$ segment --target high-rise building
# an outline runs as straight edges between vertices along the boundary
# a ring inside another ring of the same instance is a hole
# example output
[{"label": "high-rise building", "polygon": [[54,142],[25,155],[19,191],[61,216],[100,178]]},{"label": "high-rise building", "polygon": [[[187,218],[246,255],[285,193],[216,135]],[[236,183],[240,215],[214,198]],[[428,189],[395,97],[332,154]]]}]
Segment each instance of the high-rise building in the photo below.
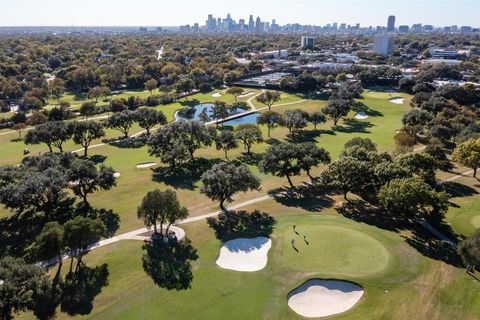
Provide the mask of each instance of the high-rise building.
[{"label": "high-rise building", "polygon": [[255,32],[255,25],[253,17],[253,15],[250,15],[249,20],[248,31],[251,33]]},{"label": "high-rise building", "polygon": [[334,30],[337,30],[338,27],[338,23],[336,22],[334,22],[332,26],[333,31]]},{"label": "high-rise building", "polygon": [[313,50],[315,46],[315,38],[313,37],[306,36],[302,36],[301,39],[301,47],[304,49],[309,49]]},{"label": "high-rise building", "polygon": [[395,28],[395,16],[391,15],[388,17],[387,28],[387,32],[394,32]]},{"label": "high-rise building", "polygon": [[399,28],[399,32],[404,33],[410,32],[409,31],[409,26],[407,25],[400,25]]},{"label": "high-rise building", "polygon": [[255,24],[255,32],[258,33],[262,33],[263,31],[263,25],[261,21],[260,17],[257,16]]},{"label": "high-rise building", "polygon": [[422,29],[422,24],[420,23],[418,24],[413,24],[412,27],[412,31],[416,32],[420,32]]},{"label": "high-rise building", "polygon": [[376,34],[374,38],[373,51],[378,54],[385,56],[387,56],[392,53],[393,49],[393,39],[392,35],[388,34]]},{"label": "high-rise building", "polygon": [[341,23],[340,26],[340,30],[345,30],[346,28],[346,23]]}]

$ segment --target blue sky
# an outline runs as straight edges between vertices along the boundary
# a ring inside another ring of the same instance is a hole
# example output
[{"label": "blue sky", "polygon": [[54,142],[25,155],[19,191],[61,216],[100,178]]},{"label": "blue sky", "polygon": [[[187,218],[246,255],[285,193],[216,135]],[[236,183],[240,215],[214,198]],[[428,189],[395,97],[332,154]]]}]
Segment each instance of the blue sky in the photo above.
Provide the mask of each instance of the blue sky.
[{"label": "blue sky", "polygon": [[248,18],[249,14],[259,15],[263,20],[268,21],[275,17],[280,24],[295,22],[320,25],[335,21],[350,24],[360,23],[365,26],[386,24],[387,15],[394,14],[397,18],[397,25],[402,24],[410,25],[419,22],[441,26],[454,24],[480,26],[480,0],[284,0],[116,0],[0,0],[0,26],[49,26],[53,25],[82,26],[90,25],[101,26],[121,25],[126,26],[170,26],[198,22],[203,25],[208,13],[212,13],[216,17],[224,17],[231,12],[233,19]]}]

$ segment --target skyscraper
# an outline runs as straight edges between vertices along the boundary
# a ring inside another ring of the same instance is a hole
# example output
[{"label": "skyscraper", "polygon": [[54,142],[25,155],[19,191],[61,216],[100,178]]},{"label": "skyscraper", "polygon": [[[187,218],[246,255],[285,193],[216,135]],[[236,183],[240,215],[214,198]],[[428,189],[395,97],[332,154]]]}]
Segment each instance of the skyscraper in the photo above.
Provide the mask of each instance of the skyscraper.
[{"label": "skyscraper", "polygon": [[255,25],[255,32],[258,33],[262,33],[263,31],[263,27],[260,17],[257,17]]},{"label": "skyscraper", "polygon": [[250,15],[249,20],[248,31],[251,33],[255,32],[255,25],[253,17],[253,15]]},{"label": "skyscraper", "polygon": [[395,16],[392,15],[388,17],[387,30],[389,32],[394,32],[395,28]]}]

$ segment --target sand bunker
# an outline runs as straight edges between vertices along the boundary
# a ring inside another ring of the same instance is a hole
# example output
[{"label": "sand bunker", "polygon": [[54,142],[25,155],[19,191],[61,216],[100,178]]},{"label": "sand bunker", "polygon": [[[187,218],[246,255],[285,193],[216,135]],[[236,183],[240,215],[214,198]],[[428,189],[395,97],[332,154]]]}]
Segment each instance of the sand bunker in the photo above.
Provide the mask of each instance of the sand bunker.
[{"label": "sand bunker", "polygon": [[155,162],[146,162],[142,163],[138,163],[136,166],[138,168],[146,168],[154,166],[158,163]]},{"label": "sand bunker", "polygon": [[356,114],[355,114],[354,118],[357,119],[362,120],[368,118],[368,116],[364,111],[360,111]]},{"label": "sand bunker", "polygon": [[222,95],[220,93],[216,92],[217,93],[212,94],[212,97],[217,98],[221,97]]},{"label": "sand bunker", "polygon": [[292,291],[288,295],[288,306],[298,314],[304,317],[323,317],[345,312],[354,306],[359,300],[363,294],[363,289],[357,285],[347,281],[311,279]]},{"label": "sand bunker", "polygon": [[404,98],[400,97],[395,97],[388,100],[391,102],[397,104],[403,104],[404,102]]},{"label": "sand bunker", "polygon": [[119,178],[120,174],[119,172],[115,172],[113,176],[117,178],[118,176]]},{"label": "sand bunker", "polygon": [[228,241],[221,247],[219,256],[216,262],[216,264],[222,268],[236,271],[249,272],[257,271],[263,269],[267,264],[268,256],[268,252],[271,247],[271,239],[264,237],[258,237],[254,238],[240,238]]}]

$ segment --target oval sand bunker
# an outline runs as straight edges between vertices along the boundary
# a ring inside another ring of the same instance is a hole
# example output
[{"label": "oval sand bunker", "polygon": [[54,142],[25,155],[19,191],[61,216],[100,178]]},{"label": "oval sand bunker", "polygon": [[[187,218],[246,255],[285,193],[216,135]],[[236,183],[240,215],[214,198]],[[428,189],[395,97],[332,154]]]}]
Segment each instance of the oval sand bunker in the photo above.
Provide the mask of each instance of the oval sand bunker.
[{"label": "oval sand bunker", "polygon": [[362,120],[364,119],[367,119],[368,117],[368,116],[364,111],[360,111],[354,116],[356,120],[357,119]]},{"label": "oval sand bunker", "polygon": [[258,237],[254,238],[240,238],[228,241],[221,247],[219,256],[216,262],[217,265],[222,268],[236,271],[249,272],[257,271],[263,269],[267,264],[268,256],[268,252],[271,247],[271,239],[264,237]]},{"label": "oval sand bunker", "polygon": [[364,292],[361,287],[348,281],[312,279],[307,281],[302,285],[292,291],[288,294],[288,306],[299,315],[310,318],[317,317],[323,317],[345,312],[354,306],[360,299]]},{"label": "oval sand bunker", "polygon": [[404,102],[404,98],[402,97],[396,97],[389,99],[390,102],[396,104],[403,104]]},{"label": "oval sand bunker", "polygon": [[146,162],[142,163],[138,163],[136,166],[138,168],[146,168],[154,166],[158,163],[155,162]]}]

